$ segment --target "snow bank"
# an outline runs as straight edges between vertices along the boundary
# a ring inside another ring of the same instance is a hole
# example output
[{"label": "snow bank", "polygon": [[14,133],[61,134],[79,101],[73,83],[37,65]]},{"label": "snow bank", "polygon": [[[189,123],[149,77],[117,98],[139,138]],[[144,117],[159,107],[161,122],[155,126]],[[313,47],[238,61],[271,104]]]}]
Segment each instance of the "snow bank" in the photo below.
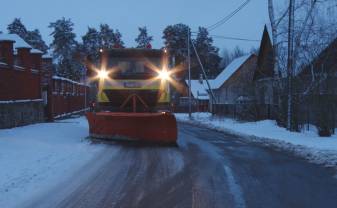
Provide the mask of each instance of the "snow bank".
[{"label": "snow bank", "polygon": [[175,114],[178,121],[181,121],[206,126],[210,128],[241,136],[244,138],[269,146],[270,145],[285,150],[293,152],[302,157],[309,159],[310,161],[332,167],[337,167],[337,135],[327,138],[319,137],[313,127],[308,131],[301,132],[301,133],[288,131],[284,128],[277,126],[275,121],[269,120],[254,122],[239,122],[232,119],[215,117],[208,113],[194,113],[191,120],[189,119],[188,114]]},{"label": "snow bank", "polygon": [[87,123],[84,117],[69,119],[54,123],[45,123],[5,130],[0,130],[0,207],[15,207],[23,202],[31,199],[55,186],[60,182],[65,180],[96,155],[104,149],[102,145],[91,145],[85,138],[88,134],[88,130]]}]

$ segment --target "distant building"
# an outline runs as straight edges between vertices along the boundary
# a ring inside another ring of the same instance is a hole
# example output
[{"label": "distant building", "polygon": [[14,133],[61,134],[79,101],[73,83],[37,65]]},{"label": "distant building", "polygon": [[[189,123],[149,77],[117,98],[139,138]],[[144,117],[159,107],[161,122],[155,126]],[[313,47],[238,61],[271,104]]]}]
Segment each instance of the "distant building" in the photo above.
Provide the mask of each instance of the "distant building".
[{"label": "distant building", "polygon": [[311,62],[303,67],[297,75],[300,80],[302,85],[303,85],[302,90],[301,88],[302,93],[308,94],[312,94],[314,93],[319,94],[328,93],[337,94],[336,88],[337,84],[333,83],[328,83],[337,77],[337,37],[323,50],[317,56],[313,58]]},{"label": "distant building", "polygon": [[[240,57],[234,60],[214,79],[208,81],[212,90],[214,94],[214,102],[213,100],[208,86],[206,80],[198,79],[200,80],[191,80],[191,91],[193,98],[193,104],[196,110],[203,111],[209,111],[212,104],[233,104],[247,102],[252,102],[254,98],[254,90],[252,86],[253,82],[253,77],[256,67],[256,55],[253,54]],[[188,97],[182,97],[180,102],[184,105],[188,105]],[[185,80],[186,86],[188,88],[188,80]]]},{"label": "distant building", "polygon": [[255,84],[255,102],[258,104],[275,104],[274,87],[274,75],[278,72],[274,72],[274,55],[272,39],[271,29],[269,25],[265,25],[263,32],[262,38],[260,44],[259,52],[257,56],[257,63],[256,70],[254,74],[253,80]]},{"label": "distant building", "polygon": [[249,103],[254,101],[253,77],[255,72],[256,66],[256,62],[257,58],[255,54],[251,54],[237,58],[230,63],[215,79],[211,81],[211,85],[215,96],[216,104],[226,104]]}]

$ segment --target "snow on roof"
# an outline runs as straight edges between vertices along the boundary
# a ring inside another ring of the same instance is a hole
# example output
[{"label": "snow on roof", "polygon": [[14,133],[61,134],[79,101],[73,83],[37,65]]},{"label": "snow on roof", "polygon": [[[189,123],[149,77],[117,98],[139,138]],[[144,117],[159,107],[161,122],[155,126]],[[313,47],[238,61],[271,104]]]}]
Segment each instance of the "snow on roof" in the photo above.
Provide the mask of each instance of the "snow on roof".
[{"label": "snow on roof", "polygon": [[44,58],[52,58],[53,57],[51,51],[50,50],[46,50],[48,51],[41,57]]},{"label": "snow on roof", "polygon": [[241,65],[245,63],[250,56],[251,58],[251,54],[234,59],[216,78],[217,79],[212,80],[211,83],[212,89],[216,89],[220,88],[223,84],[225,82],[241,67]]},{"label": "snow on roof", "polygon": [[37,49],[35,49],[27,43],[20,37],[16,34],[0,34],[0,42],[1,40],[6,41],[14,41],[14,48],[29,48],[33,49],[30,51],[33,53],[43,53],[43,52]]},{"label": "snow on roof", "polygon": [[[202,100],[209,100],[209,95],[207,91],[208,87],[206,81],[203,81],[201,84],[199,80],[191,80],[191,92],[194,98]],[[185,80],[185,81],[188,86],[188,80]],[[211,82],[211,80],[208,81]]]},{"label": "snow on roof", "polygon": [[[243,64],[251,57],[251,54],[244,56],[235,59],[213,80],[208,80],[210,85],[212,89],[217,89],[221,87],[242,65]],[[201,84],[199,80],[191,80],[191,92],[194,98],[200,99],[203,100],[208,100],[209,98],[208,87],[205,79]],[[185,80],[185,81],[188,86],[188,80]]]},{"label": "snow on roof", "polygon": [[75,84],[86,86],[90,86],[83,83],[77,82],[73,80],[66,78],[54,75],[53,77],[52,75],[52,79],[56,80],[60,80],[69,82]]},{"label": "snow on roof", "polygon": [[29,52],[34,53],[38,53],[43,54],[43,52],[37,49],[34,48]]}]

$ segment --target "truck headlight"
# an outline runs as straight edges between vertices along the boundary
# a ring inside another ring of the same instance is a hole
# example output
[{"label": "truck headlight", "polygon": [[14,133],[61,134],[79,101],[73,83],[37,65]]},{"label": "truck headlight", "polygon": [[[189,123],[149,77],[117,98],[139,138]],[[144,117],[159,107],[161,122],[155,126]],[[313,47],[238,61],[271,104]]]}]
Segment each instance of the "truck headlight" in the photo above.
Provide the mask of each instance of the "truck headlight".
[{"label": "truck headlight", "polygon": [[162,70],[158,72],[158,77],[162,80],[168,80],[170,77],[170,73],[166,70]]},{"label": "truck headlight", "polygon": [[98,71],[98,77],[101,79],[107,79],[109,74],[108,71],[107,71],[103,69],[102,69]]}]

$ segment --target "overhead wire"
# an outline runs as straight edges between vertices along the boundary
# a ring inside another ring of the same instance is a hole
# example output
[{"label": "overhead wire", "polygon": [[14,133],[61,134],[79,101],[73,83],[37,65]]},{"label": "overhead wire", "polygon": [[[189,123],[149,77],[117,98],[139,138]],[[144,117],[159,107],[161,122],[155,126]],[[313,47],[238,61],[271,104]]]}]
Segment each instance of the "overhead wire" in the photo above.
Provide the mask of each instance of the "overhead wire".
[{"label": "overhead wire", "polygon": [[[229,36],[215,35],[210,34],[209,36],[213,38],[221,39],[234,40],[242,41],[255,42],[259,42],[262,40],[255,39],[241,38],[231,37]],[[194,32],[192,32],[191,36],[196,36],[198,35]]]},{"label": "overhead wire", "polygon": [[247,0],[244,2],[236,9],[228,15],[223,18],[217,22],[212,25],[211,24],[208,28],[207,26],[208,31],[211,31],[219,27],[228,21],[241,10],[251,1],[249,0]]}]

